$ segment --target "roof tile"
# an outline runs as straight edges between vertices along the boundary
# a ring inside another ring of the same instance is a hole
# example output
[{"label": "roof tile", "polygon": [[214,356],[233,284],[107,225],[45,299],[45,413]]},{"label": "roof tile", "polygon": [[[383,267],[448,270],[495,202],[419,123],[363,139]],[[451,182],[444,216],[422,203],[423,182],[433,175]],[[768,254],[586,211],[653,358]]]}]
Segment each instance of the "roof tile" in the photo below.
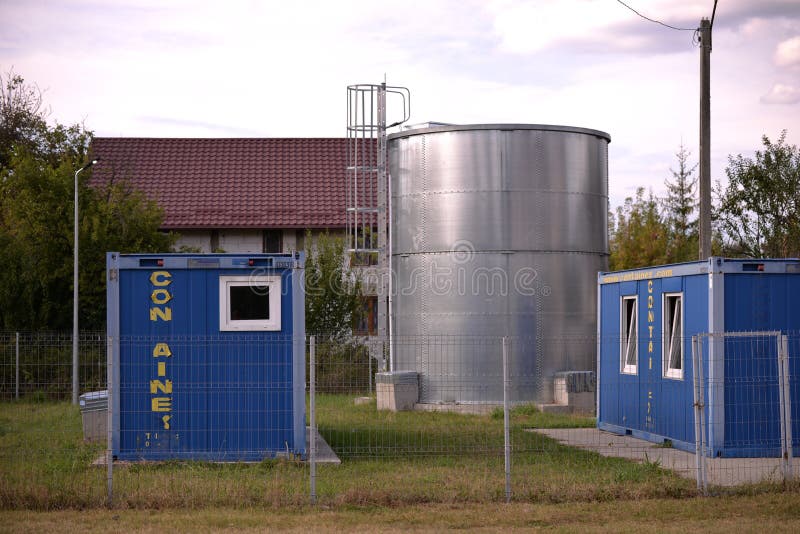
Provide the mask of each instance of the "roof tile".
[{"label": "roof tile", "polygon": [[345,174],[347,147],[345,138],[121,138],[95,137],[92,142],[93,155],[102,159],[94,169],[91,184],[98,187],[110,180],[125,179],[149,198],[157,201],[164,211],[163,229],[210,228],[318,227],[345,227]]}]

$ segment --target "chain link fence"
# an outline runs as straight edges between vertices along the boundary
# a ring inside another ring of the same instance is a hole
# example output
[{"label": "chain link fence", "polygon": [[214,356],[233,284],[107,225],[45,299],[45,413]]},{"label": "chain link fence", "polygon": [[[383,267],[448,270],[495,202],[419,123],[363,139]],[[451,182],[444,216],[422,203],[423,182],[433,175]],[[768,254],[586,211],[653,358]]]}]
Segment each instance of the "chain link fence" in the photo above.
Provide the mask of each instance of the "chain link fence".
[{"label": "chain link fence", "polygon": [[[777,484],[791,486],[800,472],[792,458],[797,442],[800,334],[793,333],[702,336],[683,340],[685,353],[680,373],[666,373],[661,362],[649,363],[642,353],[636,374],[617,359],[608,373],[600,361],[600,374],[570,369],[569,355],[606,343],[620,347],[615,354],[625,354],[618,339],[533,339],[436,336],[393,339],[309,337],[271,341],[189,337],[167,340],[170,356],[156,346],[166,340],[142,338],[115,340],[129,357],[108,370],[107,348],[115,344],[101,332],[82,333],[80,363],[81,394],[107,391],[108,375],[122,377],[107,395],[84,395],[82,409],[71,405],[71,336],[50,334],[4,333],[0,339],[0,392],[0,508],[46,508],[112,505],[129,507],[198,506],[283,506],[309,503],[398,505],[425,502],[562,502],[624,498],[677,497]],[[545,346],[564,356],[565,370],[549,378],[513,359]],[[298,343],[305,347],[305,381],[297,385],[291,354]],[[295,442],[297,409],[304,440]],[[101,407],[103,399],[116,408],[111,415]]]}]

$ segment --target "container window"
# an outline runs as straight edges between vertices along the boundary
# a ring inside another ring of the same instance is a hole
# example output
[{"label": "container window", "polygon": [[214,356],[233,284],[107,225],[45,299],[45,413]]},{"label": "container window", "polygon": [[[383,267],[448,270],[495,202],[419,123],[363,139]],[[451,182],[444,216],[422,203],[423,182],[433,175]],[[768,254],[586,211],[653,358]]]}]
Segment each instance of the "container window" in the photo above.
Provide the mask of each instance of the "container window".
[{"label": "container window", "polygon": [[281,280],[279,276],[220,276],[220,331],[279,331],[281,327],[280,313],[281,309]]},{"label": "container window", "polygon": [[662,331],[664,338],[662,345],[663,376],[669,378],[682,379],[684,358],[683,349],[683,325],[682,294],[663,294],[663,327]]},{"label": "container window", "polygon": [[621,322],[621,331],[620,335],[621,345],[621,372],[628,374],[637,374],[638,353],[637,332],[638,327],[637,320],[637,296],[622,297],[621,308],[622,313]]}]

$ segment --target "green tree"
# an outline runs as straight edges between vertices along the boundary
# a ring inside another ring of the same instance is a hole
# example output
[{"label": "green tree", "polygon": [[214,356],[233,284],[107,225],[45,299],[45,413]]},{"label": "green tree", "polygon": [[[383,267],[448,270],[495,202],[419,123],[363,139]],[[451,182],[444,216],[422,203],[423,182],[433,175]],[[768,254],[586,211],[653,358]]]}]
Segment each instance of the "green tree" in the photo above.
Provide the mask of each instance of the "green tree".
[{"label": "green tree", "polygon": [[726,169],[728,184],[724,188],[718,181],[716,188],[718,203],[716,222],[723,239],[723,253],[733,256],[760,257],[797,257],[800,253],[800,151],[797,146],[785,144],[786,132],[784,129],[775,144],[766,135],[762,136],[763,150],[756,151],[754,158],[746,158],[740,154],[735,157],[729,155],[729,163]]},{"label": "green tree", "polygon": [[[0,327],[19,329],[67,329],[72,322],[73,202],[74,172],[85,162],[92,133],[80,126],[48,125],[41,109],[41,101],[29,96],[39,94],[20,78],[16,77],[9,83],[15,92],[29,97],[3,100],[22,107],[16,111],[2,110],[0,127],[0,153],[8,158],[0,164]],[[81,306],[79,316],[82,327],[89,329],[103,328],[105,324],[105,252],[112,250],[123,252],[164,252],[170,250],[174,236],[158,232],[162,214],[157,206],[129,187],[124,180],[112,180],[104,188],[94,189],[88,187],[89,171],[79,174],[80,292]]]},{"label": "green tree", "polygon": [[691,261],[697,259],[699,243],[698,222],[695,213],[697,209],[697,202],[695,198],[695,190],[697,179],[693,177],[697,164],[690,166],[688,162],[690,152],[681,144],[676,156],[678,165],[677,170],[671,168],[672,180],[665,180],[667,195],[664,203],[666,223],[669,229],[669,239],[666,258],[668,263]]},{"label": "green tree", "polygon": [[616,209],[616,219],[610,227],[614,229],[610,237],[610,256],[609,265],[611,270],[630,269],[666,263],[669,240],[669,226],[660,213],[657,200],[650,191],[645,197],[645,189],[641,187],[637,189],[635,197],[626,198],[624,204]]},{"label": "green tree", "polygon": [[47,128],[46,118],[47,110],[43,109],[42,96],[38,87],[26,84],[23,78],[11,70],[4,75],[0,72],[0,169],[9,167],[13,148],[17,146],[26,146],[30,150],[42,143],[43,135]]},{"label": "green tree", "polygon": [[361,283],[348,266],[348,259],[343,238],[331,236],[328,232],[320,234],[314,244],[309,230],[306,234],[306,266],[305,279],[306,329],[308,333],[316,335],[316,375],[317,391],[329,393],[362,393],[369,390],[369,349],[352,337],[352,327],[361,309]]},{"label": "green tree", "polygon": [[306,329],[310,334],[324,335],[339,340],[344,340],[351,334],[353,322],[360,310],[361,283],[348,267],[348,261],[343,239],[331,235],[327,232],[320,234],[316,240],[316,245],[313,244],[311,232],[307,231],[305,240],[306,258],[305,281]]}]

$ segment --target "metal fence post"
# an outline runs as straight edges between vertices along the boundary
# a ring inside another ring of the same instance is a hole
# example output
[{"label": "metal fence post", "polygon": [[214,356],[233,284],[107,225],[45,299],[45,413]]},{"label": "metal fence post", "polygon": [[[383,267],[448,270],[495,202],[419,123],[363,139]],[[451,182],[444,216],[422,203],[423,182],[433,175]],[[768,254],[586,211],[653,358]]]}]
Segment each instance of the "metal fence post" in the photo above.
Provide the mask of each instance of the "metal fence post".
[{"label": "metal fence post", "polygon": [[112,369],[113,355],[113,337],[108,335],[107,340],[107,447],[106,451],[107,473],[107,506],[112,508],[113,502],[113,401],[112,403],[114,393],[113,388],[113,373]]},{"label": "metal fence post", "polygon": [[368,346],[368,356],[369,368],[368,372],[369,394],[371,395],[373,392],[373,385],[372,364],[373,356],[372,347],[370,343]]},{"label": "metal fence post", "polygon": [[509,394],[510,384],[508,358],[508,338],[503,336],[502,343],[503,369],[503,400],[504,422],[504,446],[505,480],[505,495],[506,503],[510,503],[511,499],[511,452],[509,410]]},{"label": "metal fence post", "polygon": [[700,458],[701,452],[700,429],[699,400],[699,379],[697,370],[698,368],[698,335],[692,336],[692,342],[691,346],[692,350],[693,387],[694,413],[695,454],[695,462],[697,490],[701,492]]},{"label": "metal fence post", "polygon": [[16,332],[15,339],[16,339],[15,344],[16,364],[15,362],[15,399],[19,400],[20,371],[19,350],[19,332]]},{"label": "metal fence post", "polygon": [[[699,365],[698,369],[699,381],[699,405],[701,445],[701,469],[702,491],[705,496],[707,494],[706,451],[708,444],[707,434],[708,430],[708,424],[706,416],[705,381],[703,361],[702,340],[699,340],[699,356],[698,360]],[[713,386],[709,381],[709,390]]]},{"label": "metal fence post", "polygon": [[309,435],[310,486],[310,498],[311,504],[316,504],[317,500],[316,485],[316,431],[315,406],[315,336],[309,336]]},{"label": "metal fence post", "polygon": [[793,451],[792,446],[793,435],[792,428],[791,402],[790,385],[790,374],[788,362],[788,339],[786,335],[780,335],[778,339],[779,394],[781,422],[782,454],[782,458],[785,482],[791,481],[793,477],[792,464]]},{"label": "metal fence post", "polygon": [[692,337],[692,361],[693,365],[695,432],[695,455],[697,490],[704,495],[706,490],[705,467],[705,454],[704,403],[702,359],[702,338],[696,335]]}]

